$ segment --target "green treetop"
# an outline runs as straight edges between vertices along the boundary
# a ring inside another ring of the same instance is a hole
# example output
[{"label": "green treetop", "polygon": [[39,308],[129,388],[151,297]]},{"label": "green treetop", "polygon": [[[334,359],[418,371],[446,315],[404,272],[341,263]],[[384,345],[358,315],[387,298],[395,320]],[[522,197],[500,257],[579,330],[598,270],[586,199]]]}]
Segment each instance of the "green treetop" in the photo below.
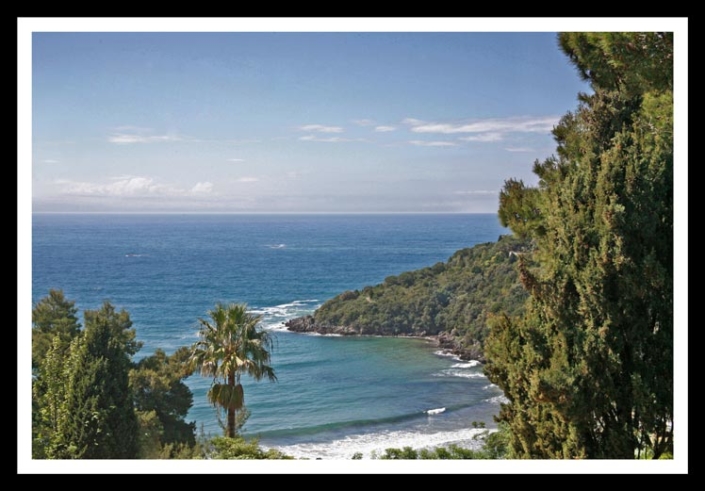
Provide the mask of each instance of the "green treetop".
[{"label": "green treetop", "polygon": [[136,458],[138,454],[138,428],[128,376],[132,366],[131,357],[139,348],[129,316],[125,311],[118,312],[106,301],[99,310],[85,312],[85,330],[71,342],[67,356],[61,352],[59,342],[55,341],[41,367],[40,376],[47,387],[42,398],[40,411],[45,423],[45,450],[47,458],[74,459]]},{"label": "green treetop", "polygon": [[557,155],[533,166],[540,184],[529,194],[524,186],[509,180],[505,186],[500,216],[514,231],[533,236],[537,247],[534,254],[519,261],[520,277],[530,294],[526,314],[520,317],[498,316],[486,344],[486,375],[503,389],[509,402],[503,405],[498,420],[509,424],[513,455],[525,458],[635,458],[645,453],[656,458],[672,451],[673,435],[673,154],[672,33],[569,33],[559,35],[560,46],[583,76],[590,81],[594,94],[580,94],[577,111],[565,115],[553,132],[558,145]]}]

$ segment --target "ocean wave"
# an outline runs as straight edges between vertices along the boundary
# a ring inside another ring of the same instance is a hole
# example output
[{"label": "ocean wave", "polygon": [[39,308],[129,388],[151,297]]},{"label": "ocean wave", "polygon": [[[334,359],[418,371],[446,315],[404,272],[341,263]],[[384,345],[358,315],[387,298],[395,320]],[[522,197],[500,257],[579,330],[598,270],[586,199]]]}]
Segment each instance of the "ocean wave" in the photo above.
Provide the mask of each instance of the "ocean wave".
[{"label": "ocean wave", "polygon": [[263,441],[260,445],[264,448],[275,448],[288,455],[301,459],[351,459],[355,453],[361,453],[364,459],[371,459],[373,454],[382,455],[387,448],[397,448],[410,447],[418,450],[427,449],[454,444],[468,449],[479,449],[482,443],[474,438],[485,430],[472,428],[452,431],[426,432],[420,430],[384,431],[380,432],[348,435],[342,438],[328,441],[283,445],[268,447]]},{"label": "ocean wave", "polygon": [[456,360],[461,361],[459,356],[448,351],[444,350],[438,350],[433,353],[438,356],[443,357],[451,358]]},{"label": "ocean wave", "polygon": [[280,321],[272,324],[263,323],[263,327],[265,330],[280,331],[286,331],[287,329],[285,323]]},{"label": "ocean wave", "polygon": [[434,354],[441,357],[450,358],[459,362],[458,367],[465,367],[466,364],[468,368],[469,367],[476,366],[481,364],[481,362],[477,360],[462,360],[459,355],[453,353],[446,350],[438,350],[433,352]]},{"label": "ocean wave", "polygon": [[437,408],[426,410],[425,413],[429,415],[434,415],[443,413],[447,409],[444,407],[440,407],[442,408]]},{"label": "ocean wave", "polygon": [[320,305],[319,299],[304,299],[271,306],[254,306],[250,311],[254,314],[260,315],[262,318],[261,322],[264,328],[270,330],[286,330],[285,322],[291,319],[302,316],[312,314]]},{"label": "ocean wave", "polygon": [[495,396],[488,399],[485,401],[496,404],[503,403],[509,403],[509,401],[503,394],[501,395]]},{"label": "ocean wave", "polygon": [[264,330],[283,331],[287,330],[285,323],[294,318],[312,314],[321,304],[320,300],[313,298],[297,300],[272,306],[256,306],[251,309],[251,312],[262,317],[261,323]]},{"label": "ocean wave", "polygon": [[467,378],[487,378],[482,372],[470,372],[465,370],[451,369],[447,369],[432,375],[441,377],[444,376],[449,376]]},{"label": "ocean wave", "polygon": [[470,360],[470,361],[462,363],[457,363],[451,366],[453,368],[471,368],[480,365],[480,362],[476,360]]}]

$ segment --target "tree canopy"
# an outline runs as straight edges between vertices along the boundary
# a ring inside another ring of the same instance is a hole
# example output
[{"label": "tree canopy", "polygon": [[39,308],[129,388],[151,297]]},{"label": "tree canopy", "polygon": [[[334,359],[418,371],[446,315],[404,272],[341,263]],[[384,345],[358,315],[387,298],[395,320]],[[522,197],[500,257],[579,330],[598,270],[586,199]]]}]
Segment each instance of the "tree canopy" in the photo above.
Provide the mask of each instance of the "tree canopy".
[{"label": "tree canopy", "polygon": [[176,446],[180,445],[195,446],[195,422],[186,422],[186,418],[193,403],[193,393],[183,381],[193,373],[189,365],[190,349],[182,346],[171,355],[167,355],[162,349],[155,350],[154,354],[139,361],[130,372],[130,386],[133,392],[135,408],[141,421],[152,431],[142,431],[144,454],[160,454],[161,448],[166,445]]},{"label": "tree canopy", "polygon": [[110,302],[104,302],[100,309],[84,311],[85,329],[79,328],[74,302],[66,300],[61,290],[51,290],[48,296],[38,301],[33,310],[33,340],[42,340],[33,344],[34,371],[32,397],[32,452],[34,458],[68,459],[153,458],[186,452],[195,446],[195,424],[183,421],[193,402],[192,392],[182,381],[190,374],[188,362],[190,350],[184,346],[170,356],[160,350],[136,363],[132,359],[140,348],[129,314],[125,310],[117,311]]},{"label": "tree canopy", "polygon": [[73,459],[137,458],[139,449],[138,436],[138,422],[134,411],[128,376],[131,368],[131,357],[139,348],[129,315],[124,311],[118,312],[106,301],[99,310],[85,312],[85,330],[72,339],[67,355],[63,353],[59,336],[55,337],[41,370],[42,383],[45,387],[41,396],[41,412],[46,425],[46,456],[50,458]]},{"label": "tree canopy", "polygon": [[77,315],[78,310],[74,302],[65,299],[63,291],[52,289],[47,296],[38,301],[32,312],[32,321],[33,325],[32,336],[32,366],[35,371],[50,349],[54,336],[59,336],[62,350],[67,348],[72,339],[80,332],[80,325]]},{"label": "tree canopy", "polygon": [[534,238],[536,250],[519,261],[520,278],[530,294],[523,316],[501,315],[496,318],[486,344],[486,375],[503,389],[509,402],[503,405],[498,420],[510,425],[512,454],[525,458],[634,458],[646,453],[655,458],[672,452],[673,422],[673,33],[567,33],[559,35],[559,44],[583,78],[591,82],[592,94],[580,94],[578,109],[565,115],[553,132],[557,145],[557,155],[534,164],[534,172],[540,179],[536,189],[508,179],[502,194],[499,216],[514,232]]}]

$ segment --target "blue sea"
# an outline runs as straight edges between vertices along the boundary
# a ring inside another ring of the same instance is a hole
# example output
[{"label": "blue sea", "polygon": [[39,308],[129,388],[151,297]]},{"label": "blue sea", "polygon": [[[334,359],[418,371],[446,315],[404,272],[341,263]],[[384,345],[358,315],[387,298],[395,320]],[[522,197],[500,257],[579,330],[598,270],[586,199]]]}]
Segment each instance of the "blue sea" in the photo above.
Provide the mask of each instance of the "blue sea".
[{"label": "blue sea", "polygon": [[[247,437],[258,437],[261,447],[278,449],[292,456],[311,459],[349,459],[359,451],[365,459],[390,447],[427,447],[451,444],[476,447],[474,421],[492,428],[503,393],[483,376],[480,363],[459,360],[438,351],[432,343],[418,339],[371,337],[343,337],[297,334],[284,330],[286,320],[314,312],[323,302],[344,291],[377,284],[389,276],[446,261],[458,249],[493,241],[510,232],[499,224],[496,214],[239,215],[235,214],[36,214],[32,215],[32,302],[37,302],[52,289],[59,289],[82,310],[99,308],[105,299],[129,313],[142,348],[135,359],[147,356],[160,347],[168,353],[197,341],[198,322],[218,302],[246,302],[252,311],[262,316],[262,327],[270,330],[276,340],[271,360],[278,380],[255,382],[244,377],[245,400],[251,414],[241,432]],[[186,380],[194,395],[194,404],[186,420],[196,422],[198,433],[215,436],[223,433],[215,410],[205,399],[211,380],[195,374]]]}]

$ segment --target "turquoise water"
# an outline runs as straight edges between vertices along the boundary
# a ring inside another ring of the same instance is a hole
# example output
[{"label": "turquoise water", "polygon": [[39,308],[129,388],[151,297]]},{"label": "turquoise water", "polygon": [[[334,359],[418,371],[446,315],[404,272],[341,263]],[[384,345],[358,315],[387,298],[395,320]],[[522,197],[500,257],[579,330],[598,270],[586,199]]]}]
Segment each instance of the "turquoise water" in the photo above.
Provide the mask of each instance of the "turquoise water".
[{"label": "turquoise water", "polygon": [[[150,215],[34,214],[32,226],[32,295],[34,303],[54,288],[60,288],[81,310],[97,308],[105,299],[129,312],[139,340],[145,343],[137,358],[161,348],[168,353],[195,342],[198,322],[216,302],[247,302],[252,310],[262,315],[264,325],[277,339],[272,360],[278,379],[277,383],[245,381],[245,398],[252,415],[241,431],[248,436],[257,436],[264,447],[276,447],[296,457],[349,458],[356,452],[368,453],[390,447],[437,445],[451,443],[473,445],[472,421],[481,421],[492,427],[502,393],[482,375],[481,365],[442,355],[429,343],[416,339],[330,337],[289,333],[282,328],[285,320],[309,313],[340,292],[378,283],[388,276],[445,261],[458,249],[493,240],[508,231],[500,226],[495,215]],[[214,410],[205,399],[210,380],[195,374],[186,381],[194,393],[194,404],[188,419],[209,435],[222,433]]]}]

